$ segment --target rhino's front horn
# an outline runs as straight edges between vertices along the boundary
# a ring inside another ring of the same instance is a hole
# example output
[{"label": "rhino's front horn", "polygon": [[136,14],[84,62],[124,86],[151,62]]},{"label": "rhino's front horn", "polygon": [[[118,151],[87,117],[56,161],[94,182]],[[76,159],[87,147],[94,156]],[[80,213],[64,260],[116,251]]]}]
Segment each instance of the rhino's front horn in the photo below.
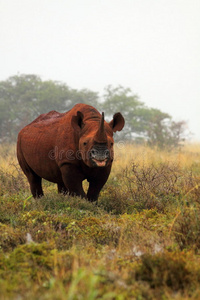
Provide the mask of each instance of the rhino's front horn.
[{"label": "rhino's front horn", "polygon": [[99,143],[106,143],[107,141],[107,137],[104,126],[104,112],[102,112],[102,115],[99,127],[95,135],[95,136],[94,140]]}]

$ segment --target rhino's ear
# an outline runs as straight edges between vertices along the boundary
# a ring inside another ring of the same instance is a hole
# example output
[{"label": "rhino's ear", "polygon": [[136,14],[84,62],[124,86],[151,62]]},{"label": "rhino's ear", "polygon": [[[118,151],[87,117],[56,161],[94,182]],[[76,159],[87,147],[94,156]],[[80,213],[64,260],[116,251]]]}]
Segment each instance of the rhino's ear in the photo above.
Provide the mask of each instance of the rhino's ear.
[{"label": "rhino's ear", "polygon": [[112,122],[111,120],[109,124],[113,131],[113,132],[120,131],[122,130],[125,124],[125,122],[124,118],[120,112],[116,113],[115,113],[113,117],[113,118]]},{"label": "rhino's ear", "polygon": [[83,116],[82,112],[78,111],[76,116],[73,116],[71,122],[71,124],[74,129],[74,130],[79,131],[80,131],[83,126],[83,120],[84,116]]}]

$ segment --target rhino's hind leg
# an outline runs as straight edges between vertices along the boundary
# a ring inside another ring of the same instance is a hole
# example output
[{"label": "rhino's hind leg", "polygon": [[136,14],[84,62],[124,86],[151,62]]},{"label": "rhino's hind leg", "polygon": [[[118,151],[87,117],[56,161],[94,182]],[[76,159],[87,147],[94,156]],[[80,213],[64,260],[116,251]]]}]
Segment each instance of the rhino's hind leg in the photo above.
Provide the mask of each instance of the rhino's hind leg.
[{"label": "rhino's hind leg", "polygon": [[35,173],[27,164],[20,164],[22,167],[22,169],[27,178],[28,179],[31,191],[32,194],[34,198],[39,198],[43,196],[44,194],[42,188],[42,178]]},{"label": "rhino's hind leg", "polygon": [[39,198],[43,196],[44,194],[42,189],[42,185],[41,184],[42,178],[35,174],[31,173],[28,175],[27,176],[30,186],[31,192],[34,198]]},{"label": "rhino's hind leg", "polygon": [[42,183],[42,178],[36,174],[28,164],[25,159],[22,150],[21,152],[20,140],[17,145],[17,156],[19,163],[19,164],[21,167],[29,182],[30,186],[31,192],[34,198],[38,198],[43,196],[44,194],[42,188],[41,181]]}]

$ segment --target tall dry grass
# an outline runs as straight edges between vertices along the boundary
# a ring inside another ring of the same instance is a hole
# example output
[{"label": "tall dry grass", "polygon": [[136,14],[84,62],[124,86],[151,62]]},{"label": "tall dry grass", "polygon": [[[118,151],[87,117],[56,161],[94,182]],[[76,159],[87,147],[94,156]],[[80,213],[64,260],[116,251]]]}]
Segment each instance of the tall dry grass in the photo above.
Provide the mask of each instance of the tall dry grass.
[{"label": "tall dry grass", "polygon": [[157,164],[167,162],[175,163],[181,167],[185,168],[189,168],[195,164],[200,163],[200,144],[197,143],[187,144],[183,147],[178,149],[174,149],[174,151],[162,150],[156,148],[152,148],[147,146],[137,145],[125,143],[115,143],[115,160],[113,166],[114,172],[130,166],[130,163],[134,163],[138,165],[149,165],[153,163]]},{"label": "tall dry grass", "polygon": [[[172,151],[166,151],[148,147],[146,146],[130,144],[126,143],[119,142],[115,144],[115,157],[111,173],[110,178],[115,178],[117,175],[122,174],[125,169],[130,169],[134,165],[141,168],[147,168],[153,165],[156,166],[163,164],[170,165],[178,168],[184,170],[188,170],[195,173],[198,178],[199,165],[200,167],[200,144],[186,144],[183,148]],[[19,178],[26,181],[25,177],[20,168],[16,156],[16,145],[12,144],[0,144],[0,172],[2,177],[4,173],[6,177]]]}]

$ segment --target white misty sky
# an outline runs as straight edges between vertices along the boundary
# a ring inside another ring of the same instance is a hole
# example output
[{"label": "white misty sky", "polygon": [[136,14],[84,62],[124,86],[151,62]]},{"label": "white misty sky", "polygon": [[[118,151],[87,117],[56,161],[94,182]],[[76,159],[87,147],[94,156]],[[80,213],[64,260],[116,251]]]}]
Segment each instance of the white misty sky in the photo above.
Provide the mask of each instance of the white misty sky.
[{"label": "white misty sky", "polygon": [[194,0],[0,0],[0,80],[6,80],[9,76],[18,74],[36,74],[45,79],[49,79],[61,81],[76,89],[87,88],[102,94],[104,87],[110,84],[115,86],[119,84],[125,87],[130,87],[147,106],[157,108],[172,115],[176,121],[187,120],[190,130],[195,134],[193,139],[200,140],[200,13],[200,0]]}]

